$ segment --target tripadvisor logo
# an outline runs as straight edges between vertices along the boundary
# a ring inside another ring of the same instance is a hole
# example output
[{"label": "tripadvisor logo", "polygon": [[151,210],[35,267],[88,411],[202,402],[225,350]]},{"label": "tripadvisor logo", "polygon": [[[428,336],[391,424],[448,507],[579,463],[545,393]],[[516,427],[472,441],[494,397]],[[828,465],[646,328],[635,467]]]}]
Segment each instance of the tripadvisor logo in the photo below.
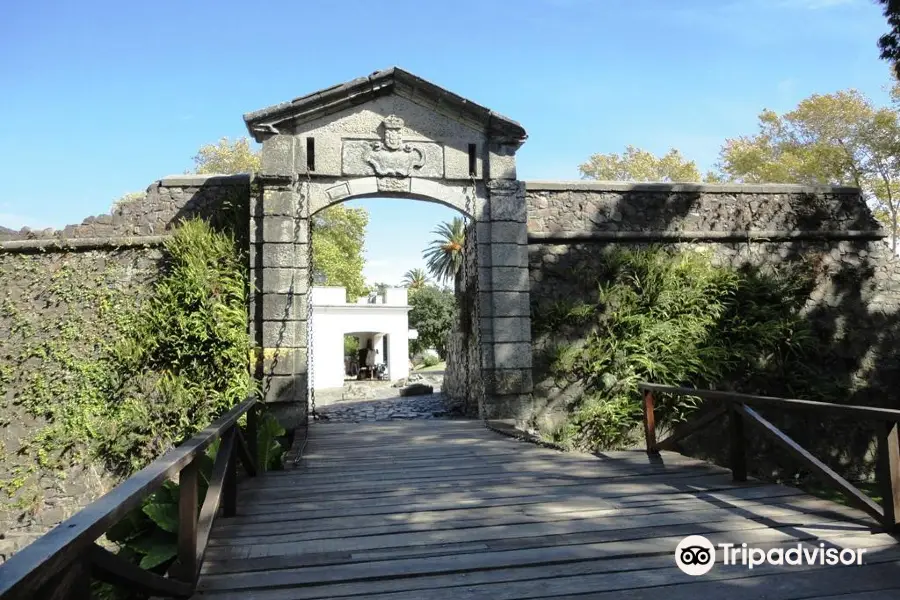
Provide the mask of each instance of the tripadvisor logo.
[{"label": "tripadvisor logo", "polygon": [[715,548],[711,542],[705,537],[697,535],[693,535],[685,538],[677,545],[675,552],[675,558],[676,564],[686,575],[697,576],[702,575],[711,570],[715,562]]},{"label": "tripadvisor logo", "polygon": [[[738,545],[731,543],[719,543],[718,546],[723,564],[727,566],[736,565],[745,566],[749,569],[766,564],[779,566],[820,565],[828,566],[845,565],[861,565],[865,549],[826,547],[825,543],[819,543],[818,547],[798,543],[796,546],[771,548],[767,550],[749,546],[745,543]],[[716,547],[704,536],[692,535],[681,540],[675,551],[675,561],[680,570],[688,575],[695,576],[703,575],[711,570],[716,561]]]}]

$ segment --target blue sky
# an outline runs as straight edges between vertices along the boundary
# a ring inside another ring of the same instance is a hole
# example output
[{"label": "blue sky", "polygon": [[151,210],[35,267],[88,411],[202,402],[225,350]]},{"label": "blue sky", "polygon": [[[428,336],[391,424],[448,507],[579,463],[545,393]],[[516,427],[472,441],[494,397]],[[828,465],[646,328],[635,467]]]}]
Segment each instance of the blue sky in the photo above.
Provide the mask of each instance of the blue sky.
[{"label": "blue sky", "polygon": [[[873,0],[519,0],[389,1],[356,0],[151,2],[36,0],[32,2],[3,2],[0,14],[0,226],[57,227],[108,211],[112,201],[125,193],[143,189],[156,178],[189,170],[198,147],[224,136],[245,136],[241,114],[396,64],[522,123],[530,135],[519,154],[519,174],[522,179],[578,179],[577,166],[595,152],[620,152],[628,143],[659,153],[676,146],[703,169],[713,166],[723,139],[753,132],[761,108],[784,112],[809,95],[853,87],[884,103],[888,66],[877,58],[876,40],[887,26]],[[420,254],[436,224],[455,215],[447,208],[409,201],[369,200],[355,203],[370,209],[367,276],[392,283],[407,269],[422,265]]]}]

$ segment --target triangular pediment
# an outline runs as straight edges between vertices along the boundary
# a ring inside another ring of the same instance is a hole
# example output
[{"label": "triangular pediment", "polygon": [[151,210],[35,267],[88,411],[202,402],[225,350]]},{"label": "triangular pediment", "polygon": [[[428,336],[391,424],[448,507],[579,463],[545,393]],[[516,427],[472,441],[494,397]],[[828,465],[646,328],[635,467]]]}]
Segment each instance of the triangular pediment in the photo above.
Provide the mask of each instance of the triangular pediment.
[{"label": "triangular pediment", "polygon": [[259,142],[274,135],[296,132],[307,124],[315,122],[320,123],[330,115],[346,113],[363,104],[370,103],[387,96],[398,96],[448,119],[452,119],[469,128],[481,132],[489,139],[505,144],[520,145],[528,135],[519,123],[399,68],[393,67],[288,101],[246,114],[244,120],[251,135]]}]

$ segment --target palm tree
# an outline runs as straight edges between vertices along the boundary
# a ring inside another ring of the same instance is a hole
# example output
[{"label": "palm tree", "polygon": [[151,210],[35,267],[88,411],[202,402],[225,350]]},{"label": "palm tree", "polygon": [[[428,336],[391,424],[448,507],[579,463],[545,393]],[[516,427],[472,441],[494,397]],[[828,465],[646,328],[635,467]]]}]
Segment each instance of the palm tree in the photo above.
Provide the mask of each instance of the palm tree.
[{"label": "palm tree", "polygon": [[451,223],[443,222],[432,233],[439,235],[440,239],[433,240],[424,253],[427,262],[426,265],[433,278],[439,281],[447,281],[453,279],[462,264],[465,238],[465,223],[462,217],[455,217]]},{"label": "palm tree", "polygon": [[402,284],[406,287],[413,291],[425,287],[428,283],[428,276],[424,269],[417,268],[407,271],[404,275]]}]

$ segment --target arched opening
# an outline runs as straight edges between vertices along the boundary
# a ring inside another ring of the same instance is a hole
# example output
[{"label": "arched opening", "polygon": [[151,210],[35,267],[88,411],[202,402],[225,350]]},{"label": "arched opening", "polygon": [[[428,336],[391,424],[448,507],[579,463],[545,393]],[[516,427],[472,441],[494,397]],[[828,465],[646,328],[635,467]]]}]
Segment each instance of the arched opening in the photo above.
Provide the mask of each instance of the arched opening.
[{"label": "arched opening", "polygon": [[[391,410],[384,402],[394,401],[401,406],[409,395],[444,394],[446,412],[465,413],[464,398],[449,396],[443,382],[447,376],[461,378],[469,371],[470,353],[459,352],[460,325],[471,328],[474,318],[475,303],[465,298],[475,288],[464,283],[477,277],[477,250],[473,239],[474,221],[459,205],[475,207],[475,189],[472,185],[447,199],[417,194],[364,194],[337,199],[318,208],[313,195],[309,220],[309,265],[307,378],[309,389],[309,410],[322,421],[379,420],[401,414],[407,419],[412,410]],[[354,402],[354,410],[347,409],[347,401]],[[378,402],[378,408],[367,405],[367,401]]]}]

